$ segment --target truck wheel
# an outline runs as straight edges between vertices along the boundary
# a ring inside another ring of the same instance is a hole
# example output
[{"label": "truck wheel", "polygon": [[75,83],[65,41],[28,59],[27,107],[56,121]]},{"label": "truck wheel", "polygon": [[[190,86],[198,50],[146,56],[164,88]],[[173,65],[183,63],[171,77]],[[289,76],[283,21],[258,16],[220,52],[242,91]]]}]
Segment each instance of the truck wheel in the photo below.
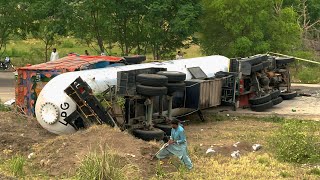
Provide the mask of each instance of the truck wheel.
[{"label": "truck wheel", "polygon": [[124,57],[125,61],[126,62],[128,63],[126,64],[139,64],[146,60],[146,56],[140,55],[136,56],[126,56]]},{"label": "truck wheel", "polygon": [[293,92],[285,92],[280,94],[280,95],[283,99],[284,100],[289,100],[295,98],[297,96],[297,92],[295,91]]},{"label": "truck wheel", "polygon": [[154,127],[160,129],[165,132],[165,135],[170,136],[171,134],[171,129],[172,129],[171,125],[167,124],[155,124]]},{"label": "truck wheel", "polygon": [[162,75],[168,77],[168,82],[171,83],[181,82],[185,81],[186,77],[186,74],[181,72],[175,71],[161,71],[156,74]]},{"label": "truck wheel", "polygon": [[148,141],[156,140],[159,141],[163,139],[164,137],[164,131],[161,130],[157,128],[155,128],[151,130],[136,129],[135,128],[132,132],[134,136],[143,140]]},{"label": "truck wheel", "polygon": [[154,74],[140,74],[136,76],[136,82],[140,83],[141,85],[150,86],[161,87],[166,86],[168,82],[168,78],[165,76]]},{"label": "truck wheel", "polygon": [[249,99],[249,103],[252,105],[258,105],[263,104],[267,102],[271,101],[271,97],[270,94],[268,94],[266,95],[261,97],[257,97]]},{"label": "truck wheel", "polygon": [[243,62],[247,62],[252,65],[256,65],[261,63],[262,62],[262,58],[259,56],[255,56],[247,58],[241,61]]},{"label": "truck wheel", "polygon": [[261,112],[266,110],[272,107],[273,107],[273,103],[272,101],[268,101],[268,102],[262,104],[254,105],[251,106],[251,110],[258,112]]},{"label": "truck wheel", "polygon": [[275,90],[270,93],[271,99],[275,99],[279,97],[280,95],[280,90]]},{"label": "truck wheel", "polygon": [[168,91],[167,94],[170,95],[174,93],[175,92],[184,92],[186,87],[185,83],[168,83],[167,86]]},{"label": "truck wheel", "polygon": [[136,88],[137,93],[144,96],[157,96],[166,95],[167,93],[167,88],[165,87],[156,87],[140,85],[137,85]]},{"label": "truck wheel", "polygon": [[281,65],[291,63],[295,61],[295,58],[277,58],[276,61],[276,65]]},{"label": "truck wheel", "polygon": [[254,72],[261,71],[264,67],[262,63],[256,65],[252,65],[251,68],[251,72]]},{"label": "truck wheel", "polygon": [[282,101],[283,103],[283,101],[282,97],[277,97],[279,98],[272,99],[272,102],[274,106],[280,104]]}]

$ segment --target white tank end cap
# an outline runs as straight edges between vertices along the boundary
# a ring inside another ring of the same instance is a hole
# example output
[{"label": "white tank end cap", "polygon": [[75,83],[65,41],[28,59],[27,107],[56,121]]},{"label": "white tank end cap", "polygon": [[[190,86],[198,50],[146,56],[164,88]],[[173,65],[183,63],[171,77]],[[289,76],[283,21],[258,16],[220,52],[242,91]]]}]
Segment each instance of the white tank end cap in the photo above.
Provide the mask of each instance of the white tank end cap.
[{"label": "white tank end cap", "polygon": [[42,105],[41,106],[40,112],[41,116],[41,118],[45,123],[49,124],[53,124],[57,122],[59,117],[59,111],[58,107],[54,104],[50,102],[47,102]]}]

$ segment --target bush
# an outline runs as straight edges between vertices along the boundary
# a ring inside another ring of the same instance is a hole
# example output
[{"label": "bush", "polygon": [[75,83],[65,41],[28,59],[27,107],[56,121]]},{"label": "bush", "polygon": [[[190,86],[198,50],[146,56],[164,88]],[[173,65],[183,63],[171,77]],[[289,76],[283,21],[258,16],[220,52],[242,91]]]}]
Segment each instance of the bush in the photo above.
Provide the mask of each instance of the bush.
[{"label": "bush", "polygon": [[319,161],[319,150],[316,144],[317,141],[315,133],[315,129],[311,127],[317,127],[306,122],[302,121],[297,121],[291,120],[293,121],[288,121],[283,124],[278,131],[274,133],[270,141],[269,142],[271,147],[275,154],[278,159],[286,162],[301,163],[310,163]]},{"label": "bush", "polygon": [[307,67],[303,68],[300,72],[298,72],[297,76],[299,80],[303,83],[319,83],[320,81],[320,77],[319,66],[317,65],[314,67]]},{"label": "bush", "polygon": [[23,170],[26,160],[23,156],[19,155],[15,156],[13,156],[8,162],[7,161],[9,170],[14,176],[18,176],[19,177],[24,175],[24,170]]},{"label": "bush", "polygon": [[[120,180],[127,179],[127,174],[133,171],[132,167],[126,166],[126,164],[128,164],[125,159],[115,154],[113,154],[106,150],[106,148],[101,148],[101,153],[93,152],[86,156],[82,161],[80,166],[77,171],[77,179],[83,180],[92,179],[105,179]],[[129,176],[133,178],[133,175]]]}]

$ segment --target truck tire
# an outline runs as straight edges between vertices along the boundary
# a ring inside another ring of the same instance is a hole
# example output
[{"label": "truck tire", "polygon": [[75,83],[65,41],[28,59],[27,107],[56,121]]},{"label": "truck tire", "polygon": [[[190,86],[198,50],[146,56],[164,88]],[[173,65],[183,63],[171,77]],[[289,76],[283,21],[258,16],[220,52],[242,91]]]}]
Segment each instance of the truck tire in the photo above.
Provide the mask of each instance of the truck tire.
[{"label": "truck tire", "polygon": [[146,56],[140,55],[136,56],[125,56],[124,58],[126,63],[129,64],[139,64],[146,60]]},{"label": "truck tire", "polygon": [[140,74],[136,76],[136,82],[140,83],[142,85],[148,86],[161,87],[166,86],[168,82],[168,78],[165,76],[154,74]]},{"label": "truck tire", "polygon": [[273,107],[273,102],[271,101],[269,101],[262,104],[254,105],[251,106],[251,110],[258,112],[262,112],[272,107]]},{"label": "truck tire", "polygon": [[181,82],[185,81],[186,77],[186,74],[181,72],[175,71],[161,71],[156,74],[161,75],[168,77],[168,82],[171,83]]},{"label": "truck tire", "polygon": [[280,95],[280,90],[275,90],[270,93],[271,99],[275,99],[279,97]]},{"label": "truck tire", "polygon": [[168,91],[167,94],[170,95],[174,93],[175,92],[184,92],[186,87],[185,83],[168,83],[167,86]]},{"label": "truck tire", "polygon": [[257,97],[249,99],[249,103],[252,105],[258,105],[266,103],[270,101],[271,101],[271,97],[270,94],[266,94],[268,95],[265,95],[261,97]]},{"label": "truck tire", "polygon": [[162,130],[162,132],[163,130],[166,136],[170,136],[171,134],[171,129],[172,129],[171,125],[167,124],[155,124],[154,127]]},{"label": "truck tire", "polygon": [[256,65],[252,65],[251,68],[251,72],[254,72],[261,71],[264,67],[262,63]]},{"label": "truck tire", "polygon": [[296,97],[297,97],[297,92],[295,91],[293,92],[285,92],[280,94],[280,96],[281,96],[283,100],[290,100]]},{"label": "truck tire", "polygon": [[136,129],[135,128],[132,132],[134,136],[140,139],[147,141],[157,140],[158,141],[162,140],[164,137],[164,131],[161,130],[157,128],[155,128],[151,130]]},{"label": "truck tire", "polygon": [[282,97],[277,97],[279,98],[272,99],[272,102],[274,106],[280,104],[282,101],[283,103],[283,101]]},{"label": "truck tire", "polygon": [[262,58],[259,56],[255,56],[247,58],[241,61],[243,62],[247,62],[252,65],[256,65],[261,63],[262,62]]},{"label": "truck tire", "polygon": [[153,96],[157,96],[166,95],[167,93],[167,88],[165,87],[156,87],[140,85],[137,85],[136,88],[137,93],[141,95],[150,97]]},{"label": "truck tire", "polygon": [[281,65],[291,63],[295,61],[295,58],[277,58],[276,61],[276,65]]}]

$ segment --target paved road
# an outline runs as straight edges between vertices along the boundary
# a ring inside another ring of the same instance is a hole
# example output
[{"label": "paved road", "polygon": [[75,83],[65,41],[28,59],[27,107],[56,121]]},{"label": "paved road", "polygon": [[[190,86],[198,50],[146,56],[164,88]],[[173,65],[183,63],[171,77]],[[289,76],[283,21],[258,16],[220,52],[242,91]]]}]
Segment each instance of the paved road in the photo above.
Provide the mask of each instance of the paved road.
[{"label": "paved road", "polygon": [[14,76],[13,72],[0,72],[0,100],[4,102],[14,98],[15,91],[14,90],[15,83]]}]

